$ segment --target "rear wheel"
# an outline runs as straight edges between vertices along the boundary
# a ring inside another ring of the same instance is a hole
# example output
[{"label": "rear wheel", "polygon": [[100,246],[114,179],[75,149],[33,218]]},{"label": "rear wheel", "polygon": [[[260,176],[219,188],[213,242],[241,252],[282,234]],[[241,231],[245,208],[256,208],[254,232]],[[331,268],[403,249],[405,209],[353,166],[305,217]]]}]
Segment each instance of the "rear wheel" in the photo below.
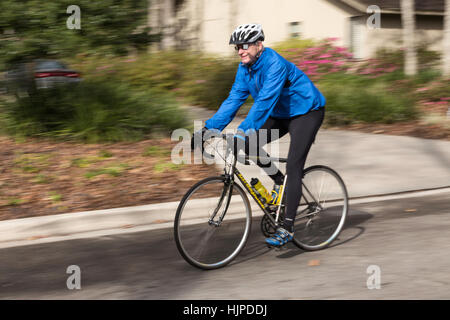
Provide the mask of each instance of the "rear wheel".
[{"label": "rear wheel", "polygon": [[305,250],[317,250],[325,248],[333,242],[342,230],[348,213],[348,194],[344,183],[342,179],[335,171],[328,167],[324,166],[313,166],[305,169],[302,183],[302,195],[295,220],[294,227],[294,243],[301,248]]}]

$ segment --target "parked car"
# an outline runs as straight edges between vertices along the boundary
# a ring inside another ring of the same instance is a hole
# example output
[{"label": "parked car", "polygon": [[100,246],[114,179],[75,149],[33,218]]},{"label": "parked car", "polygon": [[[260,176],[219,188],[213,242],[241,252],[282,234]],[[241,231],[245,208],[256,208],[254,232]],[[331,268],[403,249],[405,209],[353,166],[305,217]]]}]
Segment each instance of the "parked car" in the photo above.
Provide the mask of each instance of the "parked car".
[{"label": "parked car", "polygon": [[10,70],[6,72],[6,85],[8,92],[21,94],[28,93],[34,89],[42,89],[51,88],[59,84],[68,84],[77,83],[81,80],[80,73],[71,69],[63,62],[56,60],[50,60],[38,59],[31,62],[18,64]]}]

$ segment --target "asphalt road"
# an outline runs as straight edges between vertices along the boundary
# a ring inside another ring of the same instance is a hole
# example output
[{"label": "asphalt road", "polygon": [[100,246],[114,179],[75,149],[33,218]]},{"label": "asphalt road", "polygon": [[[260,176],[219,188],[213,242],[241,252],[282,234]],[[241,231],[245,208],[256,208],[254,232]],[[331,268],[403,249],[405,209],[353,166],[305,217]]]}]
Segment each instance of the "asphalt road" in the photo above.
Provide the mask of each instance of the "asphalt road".
[{"label": "asphalt road", "polygon": [[[186,263],[179,254],[174,243],[172,229],[163,229],[58,242],[0,249],[0,299],[450,299],[450,192],[425,197],[393,200],[352,205],[346,225],[338,240],[329,249],[313,252],[305,252],[292,245],[283,250],[269,249],[263,243],[263,237],[259,229],[259,218],[254,220],[250,239],[242,253],[228,266],[219,270],[203,271],[195,268]],[[66,271],[71,264],[79,266],[81,273],[80,289],[68,290],[66,280],[72,275]],[[379,270],[380,289],[368,289],[368,279],[374,277],[373,270]]]}]

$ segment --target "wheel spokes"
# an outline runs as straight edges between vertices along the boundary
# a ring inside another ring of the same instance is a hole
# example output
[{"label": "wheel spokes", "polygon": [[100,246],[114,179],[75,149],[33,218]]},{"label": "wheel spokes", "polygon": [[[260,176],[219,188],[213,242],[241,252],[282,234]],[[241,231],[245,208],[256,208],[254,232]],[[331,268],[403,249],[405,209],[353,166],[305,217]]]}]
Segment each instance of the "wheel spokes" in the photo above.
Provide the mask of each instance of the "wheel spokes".
[{"label": "wheel spokes", "polygon": [[312,250],[324,247],[332,241],[340,231],[347,212],[346,195],[345,187],[335,172],[328,168],[321,166],[317,166],[306,170],[302,183],[302,196],[297,213],[295,223],[295,236],[297,244],[303,248]]},{"label": "wheel spokes", "polygon": [[191,188],[180,203],[175,220],[175,239],[179,250],[185,260],[197,267],[207,269],[220,267],[232,260],[243,247],[248,237],[251,221],[251,215],[249,203],[242,188],[226,183],[223,177],[207,178]]}]

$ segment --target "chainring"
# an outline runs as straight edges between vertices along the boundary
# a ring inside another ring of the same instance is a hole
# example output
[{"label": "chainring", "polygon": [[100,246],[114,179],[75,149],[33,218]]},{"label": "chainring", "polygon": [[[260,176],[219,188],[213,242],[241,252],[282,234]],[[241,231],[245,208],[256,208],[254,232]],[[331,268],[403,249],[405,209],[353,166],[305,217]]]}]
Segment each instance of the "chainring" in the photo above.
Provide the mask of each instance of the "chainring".
[{"label": "chainring", "polygon": [[[264,236],[266,237],[270,237],[274,234],[276,230],[272,225],[269,218],[268,219],[267,215],[264,215],[261,221],[261,230]],[[284,211],[282,207],[279,218],[279,225],[282,225],[284,218]],[[270,213],[273,218],[275,219],[276,217],[276,213]]]}]

